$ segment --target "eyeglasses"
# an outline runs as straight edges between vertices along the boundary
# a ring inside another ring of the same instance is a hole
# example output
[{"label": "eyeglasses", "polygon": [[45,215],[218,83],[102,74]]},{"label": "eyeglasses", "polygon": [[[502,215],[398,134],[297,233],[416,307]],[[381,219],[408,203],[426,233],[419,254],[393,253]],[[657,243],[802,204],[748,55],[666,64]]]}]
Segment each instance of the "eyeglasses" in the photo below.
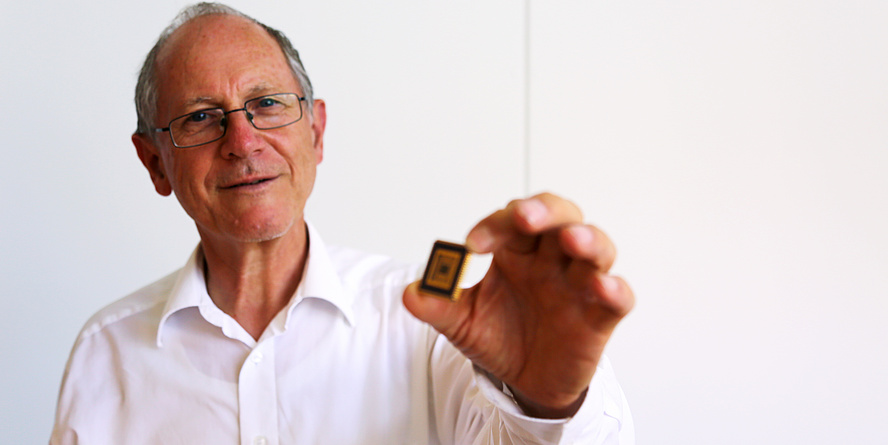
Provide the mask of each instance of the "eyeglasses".
[{"label": "eyeglasses", "polygon": [[226,133],[228,115],[235,112],[244,111],[247,119],[257,130],[268,130],[283,127],[294,123],[300,120],[303,116],[301,103],[307,99],[294,93],[278,93],[259,97],[246,101],[242,108],[226,111],[222,108],[211,108],[195,111],[178,117],[172,120],[167,127],[153,129],[157,133],[168,131],[175,147],[182,148],[194,147],[210,143],[221,139]]}]

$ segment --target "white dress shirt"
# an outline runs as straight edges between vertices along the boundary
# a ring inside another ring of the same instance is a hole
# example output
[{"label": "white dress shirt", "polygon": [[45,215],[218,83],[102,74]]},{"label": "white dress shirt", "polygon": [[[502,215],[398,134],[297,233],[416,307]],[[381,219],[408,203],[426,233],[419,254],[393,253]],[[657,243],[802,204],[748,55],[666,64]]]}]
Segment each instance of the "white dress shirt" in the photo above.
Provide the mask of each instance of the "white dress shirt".
[{"label": "white dress shirt", "polygon": [[202,252],[199,246],[182,269],[102,309],[87,322],[75,343],[63,378],[51,444],[270,444],[492,444],[545,443],[634,444],[633,420],[606,357],[602,359],[581,410],[571,419],[545,420],[526,417],[510,397],[473,369],[472,364],[432,328],[412,317],[401,304],[402,289],[422,272],[416,267],[407,267],[387,258],[326,246],[309,224],[309,252],[304,277],[290,303],[273,320],[257,341],[213,303],[206,290]]}]

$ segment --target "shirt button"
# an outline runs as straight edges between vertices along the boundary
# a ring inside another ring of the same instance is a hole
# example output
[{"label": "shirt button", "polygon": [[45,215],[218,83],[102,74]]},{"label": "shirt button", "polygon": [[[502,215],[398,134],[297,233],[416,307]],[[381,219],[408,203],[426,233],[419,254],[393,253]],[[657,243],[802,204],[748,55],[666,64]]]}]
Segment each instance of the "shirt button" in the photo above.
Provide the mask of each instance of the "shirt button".
[{"label": "shirt button", "polygon": [[[263,354],[260,352],[255,352],[257,353],[253,354],[252,360],[255,364],[259,364],[264,358]],[[257,440],[259,439],[258,437]]]},{"label": "shirt button", "polygon": [[258,436],[254,438],[253,443],[255,445],[267,445],[268,441],[266,437],[262,436]]}]

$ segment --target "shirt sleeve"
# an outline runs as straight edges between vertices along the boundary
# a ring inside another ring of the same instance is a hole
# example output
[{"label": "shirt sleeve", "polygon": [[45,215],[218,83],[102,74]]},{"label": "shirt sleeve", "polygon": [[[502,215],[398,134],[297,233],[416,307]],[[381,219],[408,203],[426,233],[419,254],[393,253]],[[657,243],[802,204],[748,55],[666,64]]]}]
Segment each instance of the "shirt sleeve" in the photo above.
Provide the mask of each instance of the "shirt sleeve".
[{"label": "shirt sleeve", "polygon": [[439,337],[433,346],[430,366],[431,390],[437,437],[441,443],[450,443],[484,445],[553,444],[634,445],[634,427],[628,405],[607,358],[603,356],[582,406],[575,416],[565,419],[540,419],[526,416],[512,398],[483,375],[475,370],[471,363],[443,337]]}]

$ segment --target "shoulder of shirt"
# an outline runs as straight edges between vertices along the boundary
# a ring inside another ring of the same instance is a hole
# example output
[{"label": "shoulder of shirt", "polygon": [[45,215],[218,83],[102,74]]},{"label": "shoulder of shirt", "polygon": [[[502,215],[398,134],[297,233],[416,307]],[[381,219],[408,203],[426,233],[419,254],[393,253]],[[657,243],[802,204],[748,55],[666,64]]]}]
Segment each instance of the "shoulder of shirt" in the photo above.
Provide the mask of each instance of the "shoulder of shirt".
[{"label": "shoulder of shirt", "polygon": [[103,330],[112,325],[135,315],[165,304],[180,272],[176,271],[104,307],[91,316],[82,329],[78,338],[79,342]]}]

